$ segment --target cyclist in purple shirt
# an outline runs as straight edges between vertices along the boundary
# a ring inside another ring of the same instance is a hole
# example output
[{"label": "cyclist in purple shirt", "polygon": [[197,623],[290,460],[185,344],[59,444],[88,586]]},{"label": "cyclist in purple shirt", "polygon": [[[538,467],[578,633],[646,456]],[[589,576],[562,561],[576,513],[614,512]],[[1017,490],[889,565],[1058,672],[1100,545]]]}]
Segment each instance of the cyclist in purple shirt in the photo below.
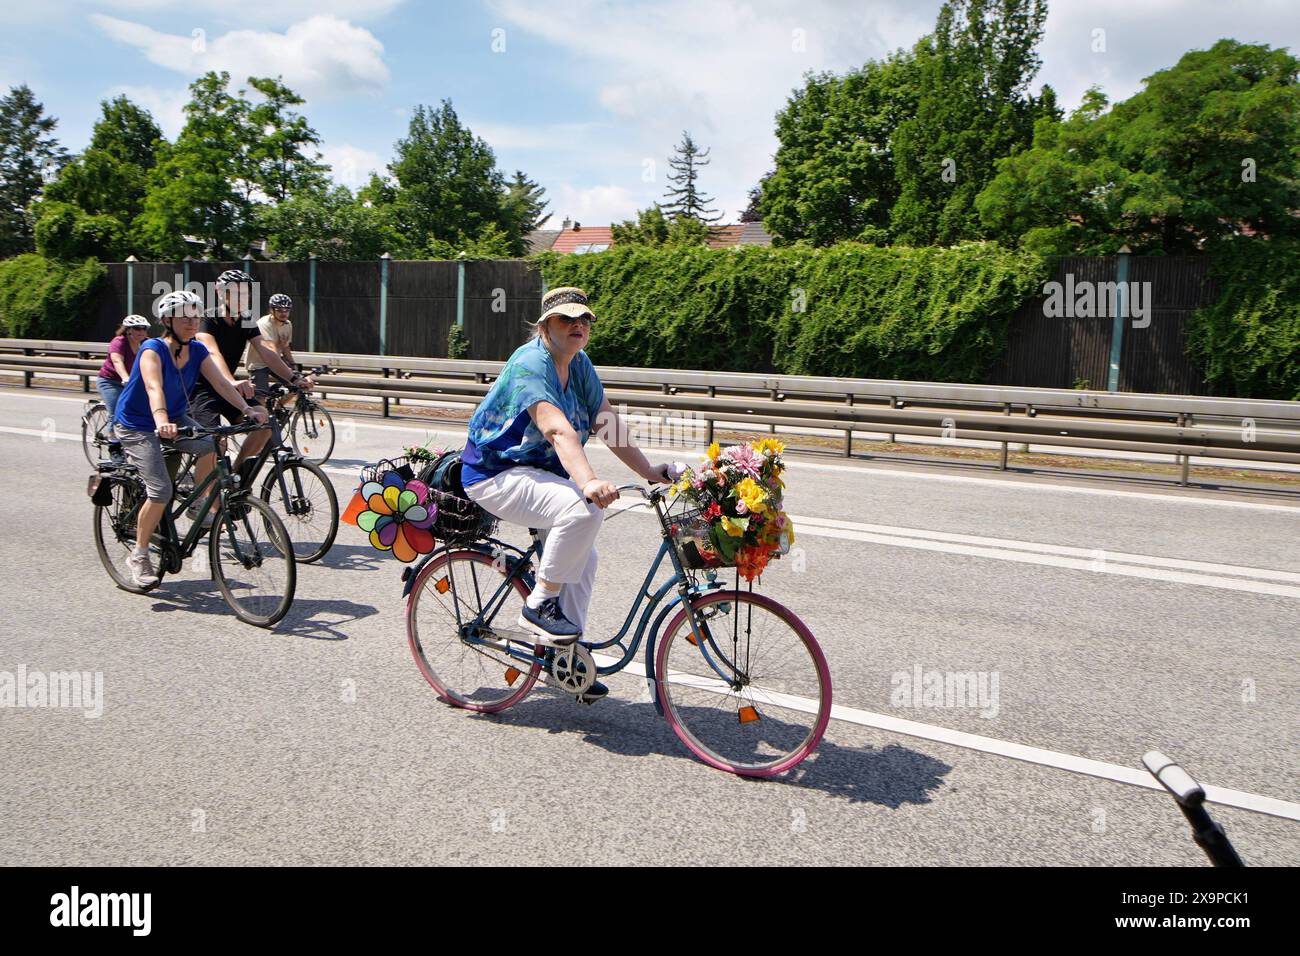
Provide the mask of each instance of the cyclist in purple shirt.
[{"label": "cyclist in purple shirt", "polygon": [[98,373],[96,387],[107,410],[109,422],[113,419],[121,392],[130,376],[135,359],[141,344],[148,338],[149,320],[139,315],[133,314],[126,317],[118,328],[108,347],[108,353]]}]

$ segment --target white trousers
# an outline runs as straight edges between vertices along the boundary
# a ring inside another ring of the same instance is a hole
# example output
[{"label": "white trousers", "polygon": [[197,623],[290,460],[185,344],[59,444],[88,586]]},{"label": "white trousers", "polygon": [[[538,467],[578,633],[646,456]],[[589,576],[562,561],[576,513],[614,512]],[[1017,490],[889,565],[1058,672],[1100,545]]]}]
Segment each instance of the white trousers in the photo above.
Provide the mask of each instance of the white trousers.
[{"label": "white trousers", "polygon": [[517,466],[465,488],[468,497],[496,517],[506,522],[540,530],[544,546],[537,573],[540,578],[552,583],[561,583],[560,607],[567,618],[584,631],[598,562],[595,540],[605,515],[600,508],[587,502],[581,490],[573,481],[536,467]]}]

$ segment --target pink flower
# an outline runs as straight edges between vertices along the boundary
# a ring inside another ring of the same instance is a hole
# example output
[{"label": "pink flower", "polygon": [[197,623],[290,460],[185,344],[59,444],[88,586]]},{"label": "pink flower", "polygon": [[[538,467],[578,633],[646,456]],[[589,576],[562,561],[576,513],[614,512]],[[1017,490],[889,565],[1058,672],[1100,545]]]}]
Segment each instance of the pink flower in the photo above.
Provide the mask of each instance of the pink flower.
[{"label": "pink flower", "polygon": [[726,450],[724,457],[739,470],[750,477],[756,479],[760,477],[763,459],[751,446],[746,444],[734,446]]},{"label": "pink flower", "polygon": [[748,507],[743,499],[738,499],[736,503],[735,508],[737,515],[743,516],[748,513]]}]

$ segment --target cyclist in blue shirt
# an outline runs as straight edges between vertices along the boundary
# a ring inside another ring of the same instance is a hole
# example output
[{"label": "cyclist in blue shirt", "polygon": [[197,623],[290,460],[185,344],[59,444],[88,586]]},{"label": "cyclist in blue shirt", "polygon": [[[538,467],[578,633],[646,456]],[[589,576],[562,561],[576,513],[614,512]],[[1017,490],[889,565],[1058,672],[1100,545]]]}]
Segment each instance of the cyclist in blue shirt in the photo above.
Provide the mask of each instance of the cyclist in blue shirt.
[{"label": "cyclist in blue shirt", "polygon": [[[672,464],[651,465],[631,439],[622,417],[612,409],[593,365],[585,351],[593,318],[585,293],[575,287],[561,287],[544,295],[541,316],[532,327],[532,338],[514,352],[470,420],[460,479],[468,497],[501,520],[543,530],[545,543],[534,587],[517,622],[547,645],[571,645],[583,631],[597,565],[595,539],[602,520],[602,511],[619,496],[614,483],[597,477],[583,447],[594,430],[622,462],[647,481],[662,482],[676,478]],[[598,683],[586,695],[597,698],[608,691]]]},{"label": "cyclist in blue shirt", "polygon": [[[148,546],[174,490],[165,463],[160,439],[174,440],[180,450],[194,454],[196,482],[201,482],[215,465],[215,448],[211,437],[177,439],[177,429],[200,427],[188,414],[188,393],[201,373],[218,391],[258,421],[266,421],[265,409],[250,408],[216,365],[207,349],[194,339],[204,303],[197,294],[185,290],[169,293],[160,299],[155,310],[164,327],[163,337],[146,340],[140,347],[129,378],[118,400],[113,430],[127,457],[137,466],[148,496],[138,515],[136,548],[127,561],[136,586],[151,587],[160,579],[149,558]],[[211,524],[211,514],[201,517],[205,525]]]}]

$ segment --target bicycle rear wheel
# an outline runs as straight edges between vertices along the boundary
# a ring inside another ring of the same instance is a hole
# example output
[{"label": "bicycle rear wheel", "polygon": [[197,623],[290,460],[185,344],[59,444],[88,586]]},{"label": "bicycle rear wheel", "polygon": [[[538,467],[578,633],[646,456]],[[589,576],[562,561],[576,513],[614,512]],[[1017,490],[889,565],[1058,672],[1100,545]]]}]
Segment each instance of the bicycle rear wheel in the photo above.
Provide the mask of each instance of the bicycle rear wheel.
[{"label": "bicycle rear wheel", "polygon": [[307,406],[297,409],[291,418],[289,431],[291,444],[300,457],[316,464],[323,464],[331,456],[335,442],[335,428],[329,412],[319,404],[309,403]]},{"label": "bicycle rear wheel", "polygon": [[[338,530],[339,508],[336,493],[330,480],[316,464],[305,461],[289,461],[280,466],[269,470],[261,488],[260,497],[277,515],[290,535],[297,563],[310,563],[318,560],[326,554],[334,542]],[[279,480],[283,475],[283,488]]]},{"label": "bicycle rear wheel", "polygon": [[828,724],[831,708],[831,681],[825,658],[807,627],[787,608],[764,595],[732,590],[712,592],[692,598],[692,607],[701,619],[703,642],[694,637],[687,608],[681,608],[666,627],[656,652],[656,687],[669,724],[687,747],[711,767],[745,776],[770,778],[795,766],[817,747]]},{"label": "bicycle rear wheel", "polygon": [[111,488],[112,503],[105,505],[97,505],[94,510],[94,532],[96,547],[102,565],[119,588],[134,593],[144,593],[150,589],[138,587],[134,582],[127,562],[135,547],[138,511],[144,500],[144,488],[137,483],[127,480],[104,478]]},{"label": "bicycle rear wheel", "polygon": [[81,425],[83,451],[88,462],[93,468],[104,457],[103,452],[105,441],[101,436],[101,432],[108,422],[108,415],[106,406],[97,402],[83,415]]},{"label": "bicycle rear wheel", "polygon": [[244,495],[222,507],[209,533],[210,558],[214,576],[223,596],[239,619],[256,626],[270,627],[283,618],[292,604],[296,583],[296,565],[293,548],[286,530],[271,508],[263,501]]},{"label": "bicycle rear wheel", "polygon": [[490,622],[498,638],[492,645],[467,642],[460,637],[455,609],[459,603],[462,622],[469,622],[485,610],[506,576],[506,567],[479,551],[463,550],[437,556],[421,570],[408,597],[407,616],[408,641],[413,655],[426,680],[447,704],[489,714],[503,710],[527,696],[537,679],[541,666],[509,655],[507,648],[527,656],[543,653],[544,648],[531,642],[531,636],[517,630],[516,622],[530,588],[517,576]]}]

